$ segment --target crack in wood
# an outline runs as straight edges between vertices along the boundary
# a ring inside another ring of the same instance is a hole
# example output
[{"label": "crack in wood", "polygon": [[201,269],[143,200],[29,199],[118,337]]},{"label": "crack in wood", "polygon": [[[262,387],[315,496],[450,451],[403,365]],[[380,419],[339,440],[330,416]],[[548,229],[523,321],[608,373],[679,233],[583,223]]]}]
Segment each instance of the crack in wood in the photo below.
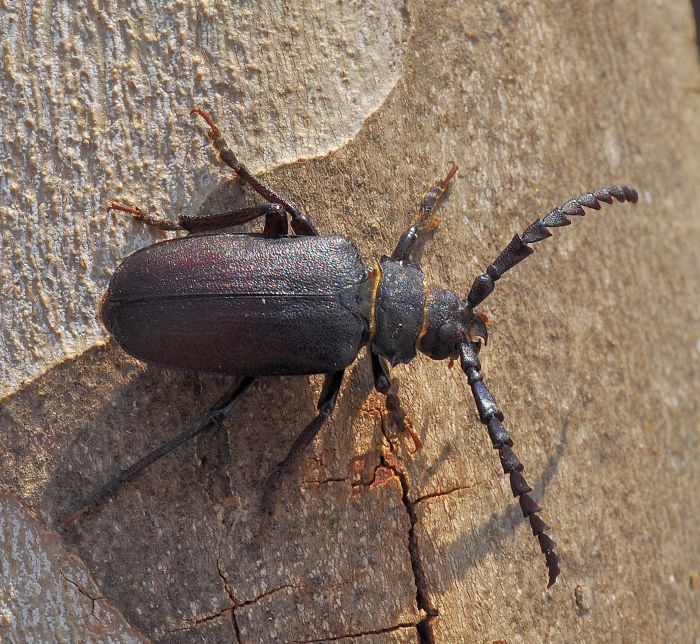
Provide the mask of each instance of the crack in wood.
[{"label": "crack in wood", "polygon": [[362,631],[317,639],[297,640],[291,640],[295,644],[311,644],[332,641],[337,641],[371,635],[391,633],[406,628],[414,628],[418,626],[414,623],[402,623],[382,629]]},{"label": "crack in wood", "polygon": [[[382,454],[380,465],[394,473],[400,483],[402,491],[402,502],[409,517],[408,548],[416,589],[416,603],[419,609],[424,613],[425,617],[416,624],[420,644],[435,644],[431,620],[440,613],[433,607],[429,600],[422,563],[420,559],[415,529],[418,520],[415,508],[415,503],[409,499],[409,483],[405,474],[392,459],[387,459],[386,455]],[[386,433],[386,427],[382,416],[380,428],[389,446],[390,453],[394,451],[390,440]]]},{"label": "crack in wood", "polygon": [[431,620],[440,613],[433,607],[429,600],[422,563],[420,558],[415,529],[418,519],[413,502],[409,499],[409,486],[407,476],[397,466],[389,462],[386,458],[382,457],[383,465],[394,473],[399,480],[402,490],[402,502],[407,512],[410,524],[408,536],[408,547],[416,590],[416,601],[418,608],[424,612],[425,616],[416,626],[421,644],[435,644]]},{"label": "crack in wood", "polygon": [[219,562],[219,557],[217,556],[215,560],[216,569],[219,576],[222,581],[225,590],[231,602],[230,612],[231,610],[231,620],[238,644],[242,644],[242,640],[235,610],[238,605],[233,588]]},{"label": "crack in wood", "polygon": [[457,486],[444,491],[439,491],[431,493],[426,494],[417,498],[413,501],[413,505],[432,499],[450,495],[456,492],[468,490],[473,489],[475,485],[469,486]]},{"label": "crack in wood", "polygon": [[62,572],[59,571],[59,573],[64,580],[68,583],[73,586],[77,589],[78,593],[82,595],[91,601],[91,616],[95,619],[100,623],[102,623],[100,619],[95,614],[95,606],[97,600],[103,599],[103,596],[99,596],[95,597],[92,596],[76,582],[68,577]]}]

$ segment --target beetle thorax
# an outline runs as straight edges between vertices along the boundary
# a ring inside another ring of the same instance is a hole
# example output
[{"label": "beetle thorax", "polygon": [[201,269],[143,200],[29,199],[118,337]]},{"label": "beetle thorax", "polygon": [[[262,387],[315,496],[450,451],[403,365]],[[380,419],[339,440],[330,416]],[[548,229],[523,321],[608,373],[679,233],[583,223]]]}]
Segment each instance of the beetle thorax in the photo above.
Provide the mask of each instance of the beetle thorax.
[{"label": "beetle thorax", "polygon": [[426,289],[423,271],[414,266],[385,259],[377,267],[377,279],[373,297],[371,350],[385,357],[394,365],[411,361],[419,350],[435,360],[457,357],[460,344],[476,336],[485,337],[486,330],[480,318],[474,315],[468,303],[461,301],[455,293],[446,290]]},{"label": "beetle thorax", "polygon": [[387,358],[392,365],[408,362],[416,356],[418,339],[422,333],[426,300],[426,292],[423,273],[417,267],[385,259],[380,262],[378,281],[373,309],[374,319],[374,330],[371,342],[371,348],[374,352]]}]

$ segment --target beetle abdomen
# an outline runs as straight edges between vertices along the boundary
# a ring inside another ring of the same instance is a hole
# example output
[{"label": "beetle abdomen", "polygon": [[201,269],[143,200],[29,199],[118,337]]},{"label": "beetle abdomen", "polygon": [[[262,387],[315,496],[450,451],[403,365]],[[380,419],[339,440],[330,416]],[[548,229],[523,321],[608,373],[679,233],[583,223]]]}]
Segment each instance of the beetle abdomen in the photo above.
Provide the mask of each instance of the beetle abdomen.
[{"label": "beetle abdomen", "polygon": [[337,371],[350,364],[367,338],[367,321],[361,313],[357,286],[367,279],[367,270],[354,244],[344,237],[278,237],[221,233],[183,237],[149,246],[127,258],[113,274],[102,308],[102,319],[119,344],[131,355],[148,362],[203,371],[249,375],[325,373]]}]

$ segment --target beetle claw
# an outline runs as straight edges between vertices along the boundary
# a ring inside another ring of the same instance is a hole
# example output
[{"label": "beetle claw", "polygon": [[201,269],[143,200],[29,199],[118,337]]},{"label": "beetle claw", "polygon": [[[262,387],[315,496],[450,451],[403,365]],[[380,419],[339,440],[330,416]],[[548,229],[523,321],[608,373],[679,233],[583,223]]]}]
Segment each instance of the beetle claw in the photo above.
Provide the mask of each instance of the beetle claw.
[{"label": "beetle claw", "polygon": [[212,140],[219,135],[219,129],[215,123],[212,117],[204,110],[200,108],[193,108],[190,112],[190,116],[199,116],[204,119],[207,124],[211,130],[208,134]]},{"label": "beetle claw", "polygon": [[411,438],[414,444],[414,449],[410,454],[414,454],[421,450],[423,444],[422,441],[413,427],[412,421],[407,418],[403,418],[403,430],[407,432]]}]

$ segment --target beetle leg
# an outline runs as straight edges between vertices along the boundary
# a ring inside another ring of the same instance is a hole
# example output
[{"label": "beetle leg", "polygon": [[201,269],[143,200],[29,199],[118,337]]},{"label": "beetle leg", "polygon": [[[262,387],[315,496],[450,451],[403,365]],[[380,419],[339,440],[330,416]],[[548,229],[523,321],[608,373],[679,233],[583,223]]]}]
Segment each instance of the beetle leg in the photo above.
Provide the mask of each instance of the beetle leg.
[{"label": "beetle leg", "polygon": [[145,468],[199,434],[221,424],[256,378],[246,377],[225,395],[219,399],[194,428],[189,429],[150,453],[123,471],[116,477],[99,489],[96,494],[75,511],[61,519],[62,525],[67,526],[88,512],[100,505],[104,500],[113,495],[122,485],[135,477]]},{"label": "beetle leg", "polygon": [[297,437],[286,457],[276,466],[268,477],[265,483],[262,497],[261,508],[263,515],[258,536],[262,535],[266,530],[268,521],[274,513],[277,495],[283,479],[286,474],[295,463],[300,454],[304,451],[313,440],[335,407],[345,371],[341,370],[326,376],[322,391],[317,404],[318,414]]},{"label": "beetle leg", "polygon": [[190,232],[200,232],[208,230],[214,230],[243,224],[262,216],[265,216],[265,224],[264,233],[272,235],[286,235],[288,230],[287,223],[287,216],[282,206],[271,203],[219,213],[214,213],[200,216],[186,215],[180,215],[176,222],[161,216],[150,213],[141,209],[127,206],[113,202],[108,206],[108,210],[117,210],[131,214],[136,220],[165,231],[184,230]]},{"label": "beetle leg", "polygon": [[178,220],[182,228],[191,232],[219,229],[243,224],[263,216],[265,217],[265,224],[264,233],[269,234],[287,234],[287,217],[285,211],[279,204],[268,203],[260,205],[221,213],[210,214],[202,216],[181,215]]},{"label": "beetle leg", "polygon": [[139,208],[126,206],[112,201],[108,206],[107,210],[114,210],[130,214],[136,220],[165,231],[174,231],[184,229],[179,220],[177,223],[160,215],[153,214]]},{"label": "beetle leg", "polygon": [[522,474],[523,466],[511,448],[514,443],[502,423],[504,415],[495,402],[488,388],[483,381],[480,364],[475,349],[469,341],[460,346],[461,366],[467,377],[479,414],[481,423],[486,426],[494,448],[498,450],[504,473],[509,474],[511,489],[514,497],[518,497],[523,516],[529,519],[532,532],[538,539],[541,550],[545,557],[549,575],[548,587],[554,584],[560,572],[558,556],[555,551],[556,543],[544,532],[549,529],[545,522],[536,515],[542,510],[529,495],[532,490]]},{"label": "beetle leg", "polygon": [[370,351],[374,382],[374,386],[376,390],[385,395],[390,391],[392,382],[386,366],[379,355],[371,351]]},{"label": "beetle leg", "polygon": [[208,135],[217,151],[221,160],[233,170],[244,181],[267,201],[281,205],[292,219],[291,226],[297,235],[317,236],[318,232],[311,222],[299,209],[273,190],[270,186],[254,176],[245,165],[240,162],[225,140],[220,130],[208,113],[200,108],[191,109],[191,115],[197,115],[204,119],[210,129]]},{"label": "beetle leg", "polygon": [[267,205],[268,210],[265,216],[264,234],[274,236],[286,236],[288,233],[288,217],[282,206],[271,203]]},{"label": "beetle leg", "polygon": [[373,352],[371,352],[371,357],[375,389],[386,396],[385,403],[386,409],[389,413],[395,426],[402,431],[407,432],[413,441],[414,445],[414,453],[420,450],[422,446],[422,441],[414,429],[410,419],[401,405],[398,393],[398,383],[392,381],[389,375],[388,370],[381,357]]},{"label": "beetle leg", "polygon": [[599,211],[601,207],[600,200],[612,205],[613,197],[620,202],[627,201],[633,203],[637,202],[638,198],[637,192],[632,188],[622,185],[604,188],[571,199],[561,206],[553,209],[546,217],[538,219],[527,228],[522,235],[516,234],[511,241],[494,261],[487,268],[485,273],[479,276],[474,280],[467,299],[469,305],[473,308],[482,302],[494,289],[496,281],[508,270],[512,268],[535,251],[528,245],[552,236],[546,228],[565,226],[571,223],[569,216],[583,216],[585,212],[583,206]]},{"label": "beetle leg", "polygon": [[444,179],[438,179],[424,196],[421,204],[416,222],[403,233],[391,257],[391,261],[402,261],[416,266],[420,264],[425,244],[428,242],[439,225],[439,220],[435,215],[435,211],[440,202],[449,183],[453,178],[458,168],[453,162],[450,169]]}]

